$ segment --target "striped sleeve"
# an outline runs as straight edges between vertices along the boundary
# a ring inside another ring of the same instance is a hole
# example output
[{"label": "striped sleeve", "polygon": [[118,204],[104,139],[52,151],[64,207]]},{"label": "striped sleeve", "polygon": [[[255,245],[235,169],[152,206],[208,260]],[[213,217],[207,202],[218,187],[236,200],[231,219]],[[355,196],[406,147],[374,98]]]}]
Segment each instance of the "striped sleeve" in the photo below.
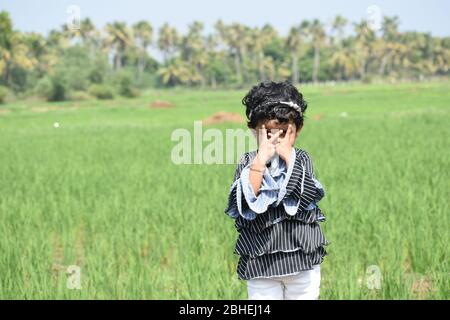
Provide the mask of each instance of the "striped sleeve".
[{"label": "striped sleeve", "polygon": [[299,210],[313,210],[317,203],[324,197],[325,193],[323,186],[316,178],[314,172],[314,166],[311,158],[307,152],[303,150],[297,149],[297,155],[292,174],[287,184],[285,197],[293,200],[299,200]]},{"label": "striped sleeve", "polygon": [[271,178],[266,169],[265,169],[260,189],[258,196],[256,196],[252,186],[250,182],[250,167],[248,164],[242,171],[240,179],[241,179],[241,185],[244,195],[246,201],[248,205],[250,210],[257,214],[265,213],[270,205],[277,201],[278,193],[278,186],[276,182]]},{"label": "striped sleeve", "polygon": [[309,174],[316,188],[316,190],[315,203],[319,202],[325,195],[325,191],[323,186],[320,182],[316,177],[315,174],[314,167],[311,156],[306,152],[305,152],[304,156],[306,160],[305,162],[306,164],[306,170]]},{"label": "striped sleeve", "polygon": [[265,170],[263,179],[259,194],[256,196],[249,180],[250,167],[252,158],[256,153],[254,152],[250,154],[246,154],[246,158],[241,160],[236,170],[233,184],[230,189],[229,199],[227,208],[225,211],[230,217],[235,218],[240,216],[247,220],[252,220],[256,219],[257,215],[266,212],[270,205],[277,201],[278,193],[278,187],[277,183],[270,175],[267,169]]},{"label": "striped sleeve", "polygon": [[256,214],[250,210],[248,210],[248,204],[244,201],[244,197],[241,185],[241,175],[242,171],[249,161],[249,154],[245,152],[241,157],[236,168],[234,176],[234,180],[230,188],[228,196],[228,202],[227,206],[224,211],[227,215],[234,219],[240,216],[244,217],[246,219],[251,220],[256,218]]}]

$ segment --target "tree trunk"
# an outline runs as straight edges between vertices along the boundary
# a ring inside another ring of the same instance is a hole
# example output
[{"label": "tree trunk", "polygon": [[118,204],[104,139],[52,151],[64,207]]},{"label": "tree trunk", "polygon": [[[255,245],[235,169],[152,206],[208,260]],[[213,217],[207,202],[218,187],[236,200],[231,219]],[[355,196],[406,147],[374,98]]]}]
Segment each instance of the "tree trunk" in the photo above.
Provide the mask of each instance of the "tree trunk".
[{"label": "tree trunk", "polygon": [[297,53],[294,50],[292,53],[292,81],[294,85],[298,84],[299,80],[298,63]]},{"label": "tree trunk", "polygon": [[211,87],[214,89],[216,89],[217,85],[216,78],[214,74],[212,74],[211,77]]},{"label": "tree trunk", "polygon": [[196,67],[197,71],[200,76],[200,79],[201,87],[204,88],[206,84],[205,78],[202,72],[202,70],[200,66],[196,65]]},{"label": "tree trunk", "polygon": [[242,79],[242,83],[243,83],[248,79],[247,66],[246,61],[247,55],[245,47],[245,45],[241,44],[241,45],[238,52],[240,59],[241,63]]},{"label": "tree trunk", "polygon": [[235,59],[236,76],[238,84],[242,84],[242,77],[241,66],[239,54],[236,52],[234,61]]},{"label": "tree trunk", "polygon": [[9,85],[10,63],[8,60],[5,65],[3,77],[3,79],[5,86],[8,86]]},{"label": "tree trunk", "polygon": [[389,57],[390,53],[389,53],[385,55],[384,55],[381,61],[379,69],[379,75],[382,76],[384,74],[385,70]]},{"label": "tree trunk", "polygon": [[258,65],[260,77],[260,81],[264,81],[265,79],[265,74],[263,64],[264,55],[262,51],[260,51],[259,54],[258,61]]},{"label": "tree trunk", "polygon": [[337,81],[340,82],[344,79],[345,75],[345,67],[341,67],[338,69],[340,69],[338,73]]},{"label": "tree trunk", "polygon": [[121,53],[118,51],[117,51],[114,57],[114,66],[115,70],[120,70],[122,66],[122,60]]},{"label": "tree trunk", "polygon": [[143,56],[140,56],[138,62],[138,79],[140,80],[144,71],[145,67],[145,63],[144,58]]},{"label": "tree trunk", "polygon": [[315,82],[316,83],[318,81],[318,77],[320,65],[320,50],[318,46],[316,45],[314,49],[314,55],[313,74],[313,82]]},{"label": "tree trunk", "polygon": [[361,64],[360,71],[360,79],[363,79],[365,75],[366,71],[366,61],[367,60],[363,59]]}]

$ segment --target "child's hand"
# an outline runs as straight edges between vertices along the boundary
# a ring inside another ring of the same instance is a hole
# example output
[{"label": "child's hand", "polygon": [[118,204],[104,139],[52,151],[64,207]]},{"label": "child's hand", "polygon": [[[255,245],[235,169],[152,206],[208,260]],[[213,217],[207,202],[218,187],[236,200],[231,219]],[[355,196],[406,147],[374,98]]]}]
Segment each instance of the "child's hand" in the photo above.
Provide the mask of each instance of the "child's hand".
[{"label": "child's hand", "polygon": [[295,134],[293,131],[292,124],[289,124],[288,130],[283,138],[277,137],[276,151],[279,155],[285,162],[287,165],[290,158],[292,152],[292,148],[295,141]]},{"label": "child's hand", "polygon": [[266,163],[272,158],[276,151],[275,140],[276,142],[279,136],[282,132],[282,130],[277,131],[275,134],[271,134],[270,139],[267,136],[267,130],[263,124],[261,129],[259,131],[259,147],[257,156],[255,159],[258,165],[265,167]]}]

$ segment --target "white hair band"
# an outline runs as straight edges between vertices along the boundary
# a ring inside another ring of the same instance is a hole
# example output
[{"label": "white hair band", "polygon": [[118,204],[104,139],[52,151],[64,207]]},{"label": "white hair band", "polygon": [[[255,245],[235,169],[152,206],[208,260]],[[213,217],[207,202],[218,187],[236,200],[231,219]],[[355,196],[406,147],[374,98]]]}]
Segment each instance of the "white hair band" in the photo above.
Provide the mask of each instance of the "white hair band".
[{"label": "white hair band", "polygon": [[291,101],[285,102],[287,101],[281,101],[278,103],[283,104],[285,104],[290,106],[290,107],[294,109],[301,114],[300,115],[301,117],[302,113],[300,106],[299,106],[295,103]]},{"label": "white hair band", "polygon": [[[302,116],[302,111],[300,107],[295,103],[291,101],[279,101],[278,104],[283,104],[287,105],[295,110]],[[251,110],[249,114],[249,119],[250,119],[253,112],[253,110]]]}]

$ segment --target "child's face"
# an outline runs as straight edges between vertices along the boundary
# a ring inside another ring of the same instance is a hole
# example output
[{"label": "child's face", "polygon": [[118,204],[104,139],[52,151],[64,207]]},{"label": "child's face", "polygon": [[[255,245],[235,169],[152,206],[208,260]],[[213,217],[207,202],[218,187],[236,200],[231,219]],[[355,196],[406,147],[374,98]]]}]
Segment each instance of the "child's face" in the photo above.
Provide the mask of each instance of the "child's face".
[{"label": "child's face", "polygon": [[[291,121],[283,123],[279,122],[277,119],[273,119],[268,121],[261,123],[260,122],[256,128],[255,128],[257,135],[258,138],[260,130],[262,127],[263,123],[264,124],[267,131],[267,138],[270,139],[270,137],[269,133],[275,134],[278,130],[282,130],[284,131],[280,134],[280,138],[284,138],[286,133],[288,129],[289,124],[293,125],[292,126],[292,129],[294,133],[294,137],[292,141],[291,141],[293,146],[294,144],[296,139],[301,130],[301,127],[299,128],[296,127],[295,123]],[[259,145],[259,140],[258,143]]]}]

